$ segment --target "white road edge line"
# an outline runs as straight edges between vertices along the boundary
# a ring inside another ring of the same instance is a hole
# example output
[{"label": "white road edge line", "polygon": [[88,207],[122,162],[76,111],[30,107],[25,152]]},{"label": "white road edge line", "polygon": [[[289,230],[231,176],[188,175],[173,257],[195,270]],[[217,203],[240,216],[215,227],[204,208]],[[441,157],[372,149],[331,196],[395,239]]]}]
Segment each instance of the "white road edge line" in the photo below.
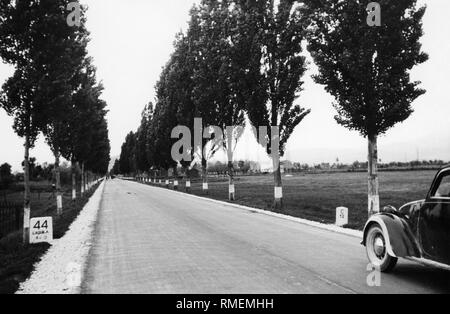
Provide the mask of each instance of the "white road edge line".
[{"label": "white road edge line", "polygon": [[28,279],[21,284],[16,294],[79,294],[81,290],[81,286],[87,263],[90,250],[92,246],[95,228],[102,199],[105,185],[105,179],[93,194],[80,212],[78,216],[72,223],[66,233],[62,238],[53,241],[52,245],[44,256],[34,266],[34,270]]},{"label": "white road edge line", "polygon": [[136,183],[155,188],[159,188],[168,191],[179,194],[189,197],[210,201],[218,204],[230,206],[244,210],[254,212],[265,215],[271,216],[290,221],[299,223],[324,230],[355,237],[361,239],[363,238],[363,232],[358,230],[344,228],[333,225],[321,223],[291,216],[283,214],[271,212],[267,210],[260,209],[238,204],[231,203],[210,198],[195,195],[169,189],[147,184],[143,184],[135,181],[130,181]]}]

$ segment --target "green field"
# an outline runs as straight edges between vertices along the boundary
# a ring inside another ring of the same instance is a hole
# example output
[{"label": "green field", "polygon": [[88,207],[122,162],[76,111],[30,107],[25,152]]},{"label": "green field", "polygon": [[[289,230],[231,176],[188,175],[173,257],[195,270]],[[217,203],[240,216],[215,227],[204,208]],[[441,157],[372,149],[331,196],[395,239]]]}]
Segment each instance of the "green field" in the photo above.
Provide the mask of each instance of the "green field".
[{"label": "green field", "polygon": [[[362,229],[367,219],[367,173],[352,173],[295,174],[291,177],[283,175],[283,183],[284,205],[283,213],[298,217],[326,223],[335,223],[336,207],[343,206],[349,208],[349,228]],[[380,172],[380,190],[381,206],[392,205],[399,207],[408,202],[425,198],[435,175],[437,171],[400,171],[396,172]],[[273,194],[273,178],[270,174],[265,176],[236,177],[236,203],[253,207],[272,210]],[[226,178],[220,179],[211,178],[209,184],[209,197],[220,200],[228,200],[228,182]],[[204,196],[201,186],[201,182],[194,182],[192,188],[193,194]],[[179,190],[184,191],[184,183]]]}]

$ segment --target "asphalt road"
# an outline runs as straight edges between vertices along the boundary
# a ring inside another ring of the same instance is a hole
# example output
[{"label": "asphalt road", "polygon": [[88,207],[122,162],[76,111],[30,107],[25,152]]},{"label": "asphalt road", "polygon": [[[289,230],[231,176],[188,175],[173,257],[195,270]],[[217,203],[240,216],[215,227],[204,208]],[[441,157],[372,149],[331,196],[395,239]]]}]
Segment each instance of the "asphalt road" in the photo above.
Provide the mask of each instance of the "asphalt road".
[{"label": "asphalt road", "polygon": [[450,292],[450,273],[442,270],[430,268],[407,261],[401,261],[393,274],[382,274],[380,287],[370,287],[367,283],[367,278],[370,274],[364,248],[359,244],[360,240],[354,237],[326,231],[298,223],[200,199],[193,198],[188,195],[132,182],[115,180],[107,182],[105,189],[96,230],[94,246],[91,252],[83,286],[83,293],[224,293],[435,293]]}]

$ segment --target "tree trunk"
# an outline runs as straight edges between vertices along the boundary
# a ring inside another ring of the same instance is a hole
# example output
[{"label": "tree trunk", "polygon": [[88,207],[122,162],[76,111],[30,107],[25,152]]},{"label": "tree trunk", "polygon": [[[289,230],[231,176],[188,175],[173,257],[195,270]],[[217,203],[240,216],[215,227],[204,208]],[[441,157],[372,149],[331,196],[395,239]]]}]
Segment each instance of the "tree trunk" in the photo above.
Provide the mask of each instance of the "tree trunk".
[{"label": "tree trunk", "polygon": [[188,167],[186,171],[187,172],[185,172],[187,176],[186,183],[186,192],[189,193],[190,193],[191,189],[191,172]]},{"label": "tree trunk", "polygon": [[85,176],[84,167],[84,163],[82,163],[81,166],[81,193],[82,197],[85,192]]},{"label": "tree trunk", "polygon": [[176,165],[174,168],[174,190],[178,190],[178,170]]},{"label": "tree trunk", "polygon": [[29,141],[29,137],[27,134],[25,137],[25,143],[24,148],[25,146],[24,161],[24,200],[23,233],[23,242],[25,245],[29,244],[30,214],[31,210],[30,197],[30,186],[29,163],[29,148],[30,146]]},{"label": "tree trunk", "polygon": [[55,152],[55,173],[56,193],[57,211],[57,215],[61,215],[63,210],[62,205],[61,183],[60,178],[60,159],[59,152]]},{"label": "tree trunk", "polygon": [[209,187],[208,184],[208,179],[207,164],[207,160],[203,158],[202,159],[202,188],[204,193],[207,194],[208,194]]},{"label": "tree trunk", "polygon": [[166,188],[169,188],[170,186],[170,180],[169,173],[169,169],[167,169],[166,173],[166,177],[165,184]]},{"label": "tree trunk", "polygon": [[274,177],[274,181],[275,185],[274,192],[274,207],[275,211],[281,211],[283,206],[283,195],[282,186],[281,173],[280,164],[279,162],[275,163],[274,161],[274,173],[273,171]]},{"label": "tree trunk", "polygon": [[235,194],[234,175],[234,168],[233,163],[232,161],[228,161],[228,167],[229,185],[229,199],[230,201],[234,201],[235,199]]},{"label": "tree trunk", "polygon": [[77,193],[76,192],[76,164],[74,160],[72,160],[71,163],[71,168],[72,186],[72,200],[76,200]]},{"label": "tree trunk", "polygon": [[373,136],[369,136],[368,141],[368,213],[370,217],[380,211],[379,185],[378,174],[378,156],[377,139],[377,135]]}]

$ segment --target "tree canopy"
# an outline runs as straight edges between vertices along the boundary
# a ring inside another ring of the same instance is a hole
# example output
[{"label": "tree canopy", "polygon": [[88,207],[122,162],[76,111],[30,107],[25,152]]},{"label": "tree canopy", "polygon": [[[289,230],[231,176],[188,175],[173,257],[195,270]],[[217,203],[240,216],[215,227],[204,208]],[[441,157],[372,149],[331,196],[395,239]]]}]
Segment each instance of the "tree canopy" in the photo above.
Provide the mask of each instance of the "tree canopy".
[{"label": "tree canopy", "polygon": [[314,77],[316,82],[325,86],[326,91],[334,96],[337,114],[335,118],[338,123],[365,136],[375,136],[384,133],[396,124],[408,118],[413,111],[411,104],[417,98],[426,92],[419,87],[420,82],[410,80],[410,70],[415,66],[428,60],[428,55],[422,51],[419,40],[423,34],[422,23],[425,7],[419,7],[416,0],[380,1],[382,20],[381,27],[369,27],[366,22],[367,18],[367,2],[331,0],[329,1],[304,1],[302,12],[308,26],[308,49],[311,53],[315,63],[319,68],[319,74]]}]

